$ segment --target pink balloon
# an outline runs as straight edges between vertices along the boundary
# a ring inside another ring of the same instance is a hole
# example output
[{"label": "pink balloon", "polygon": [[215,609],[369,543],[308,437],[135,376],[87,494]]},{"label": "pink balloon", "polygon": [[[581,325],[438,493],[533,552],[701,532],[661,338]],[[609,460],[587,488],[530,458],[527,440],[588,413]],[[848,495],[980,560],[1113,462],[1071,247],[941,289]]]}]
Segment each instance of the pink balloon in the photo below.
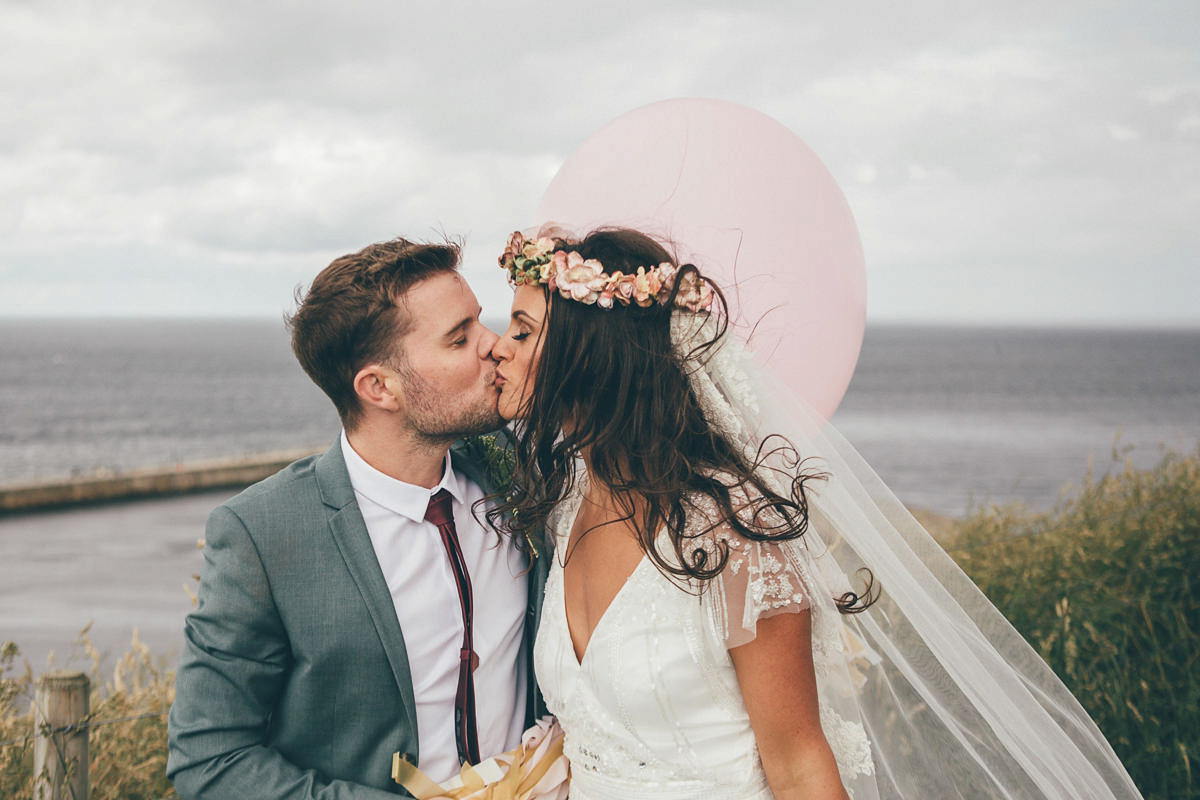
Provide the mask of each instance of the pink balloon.
[{"label": "pink balloon", "polygon": [[849,383],[861,346],[865,322],[866,281],[861,242],[847,202],[828,170],[796,135],[768,116],[734,103],[707,99],[675,99],[650,104],[622,115],[575,148],[547,188],[537,212],[540,221],[558,223],[578,234],[602,225],[625,225],[670,241],[681,259],[693,262],[719,283],[729,299],[731,320],[750,340],[751,347],[815,409],[827,418],[835,411]]}]

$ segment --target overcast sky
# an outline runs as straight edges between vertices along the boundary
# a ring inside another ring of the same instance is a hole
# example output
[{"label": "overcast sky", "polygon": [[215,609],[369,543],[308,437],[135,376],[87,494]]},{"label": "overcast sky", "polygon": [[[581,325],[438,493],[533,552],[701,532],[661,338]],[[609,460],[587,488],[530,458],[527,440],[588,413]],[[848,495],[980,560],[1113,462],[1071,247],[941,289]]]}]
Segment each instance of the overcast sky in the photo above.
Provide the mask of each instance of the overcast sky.
[{"label": "overcast sky", "polygon": [[529,226],[542,191],[573,147],[620,114],[655,100],[697,95],[739,102],[779,119],[815,150],[843,188],[860,228],[867,263],[870,321],[1200,324],[1200,2],[1185,0],[822,3],[720,2],[497,3],[417,2],[56,2],[0,1],[3,125],[0,129],[0,315],[277,315],[291,307],[292,292],[337,255],[395,235],[435,239],[441,231],[466,237],[467,272],[489,314],[506,313],[509,294],[494,260],[508,230]]}]

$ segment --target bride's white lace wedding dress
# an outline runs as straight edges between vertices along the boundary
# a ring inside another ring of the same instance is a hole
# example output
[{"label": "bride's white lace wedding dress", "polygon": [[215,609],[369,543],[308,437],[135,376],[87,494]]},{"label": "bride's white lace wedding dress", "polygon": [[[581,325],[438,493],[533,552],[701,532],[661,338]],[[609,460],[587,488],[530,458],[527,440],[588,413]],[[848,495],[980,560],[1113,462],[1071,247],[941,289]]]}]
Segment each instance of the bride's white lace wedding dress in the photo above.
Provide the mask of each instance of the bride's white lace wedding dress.
[{"label": "bride's white lace wedding dress", "polygon": [[[845,707],[854,713],[846,648],[830,592],[824,589],[802,540],[782,544],[751,542],[720,528],[701,537],[697,543],[712,551],[720,539],[728,543],[730,556],[723,573],[700,592],[664,575],[644,556],[595,627],[581,662],[576,659],[567,624],[560,557],[551,568],[535,650],[536,674],[550,711],[557,716],[565,732],[564,750],[571,763],[571,800],[766,800],[770,797],[728,649],[753,639],[756,619],[774,614],[813,609],[814,657],[821,685],[821,719],[845,779],[868,775],[874,769],[864,726],[838,709],[838,697],[852,701]],[[559,554],[563,552],[580,502],[582,487],[561,503],[551,522]],[[698,532],[709,527],[705,504],[700,504],[688,523]]]},{"label": "bride's white lace wedding dress", "polygon": [[[752,640],[758,618],[809,609],[821,722],[852,800],[927,800],[932,797],[983,800],[1140,800],[1140,794],[1099,730],[1066,687],[838,433],[749,358],[742,343],[729,335],[715,351],[696,351],[691,344],[713,338],[712,319],[675,314],[672,333],[689,364],[689,378],[710,423],[751,461],[774,433],[795,447],[768,451],[757,474],[785,496],[789,485],[773,485],[797,467],[789,453],[811,458],[826,478],[811,485],[808,533],[780,544],[745,541],[726,528],[704,533],[717,516],[711,503],[697,502],[687,524],[710,552],[727,543],[730,559],[720,575],[702,587],[678,584],[643,557],[596,626],[581,662],[576,659],[566,620],[561,563],[551,566],[534,654],[537,677],[550,710],[561,722],[572,770],[572,800],[751,800],[770,797],[728,649]],[[866,564],[883,594],[866,613],[840,615],[832,599],[851,589],[849,577]],[[559,503],[547,526],[562,555],[586,487],[581,469],[572,492]]]}]

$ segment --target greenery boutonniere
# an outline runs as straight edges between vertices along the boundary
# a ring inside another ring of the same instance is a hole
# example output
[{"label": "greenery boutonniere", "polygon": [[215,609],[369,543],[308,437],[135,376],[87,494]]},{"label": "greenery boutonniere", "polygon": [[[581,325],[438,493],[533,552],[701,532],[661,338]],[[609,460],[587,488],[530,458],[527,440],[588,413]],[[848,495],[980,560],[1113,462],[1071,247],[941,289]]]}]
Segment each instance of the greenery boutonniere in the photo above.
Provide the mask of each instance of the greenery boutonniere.
[{"label": "greenery boutonniere", "polygon": [[509,495],[515,470],[515,457],[511,449],[500,442],[497,433],[467,437],[463,443],[464,453],[483,466],[485,478],[491,490]]},{"label": "greenery boutonniere", "polygon": [[[497,434],[488,434],[468,437],[463,441],[463,451],[470,457],[483,466],[485,478],[491,490],[504,495],[506,501],[512,499],[512,492],[515,469],[515,456],[506,438],[502,441]],[[529,531],[524,531],[522,535],[525,541],[528,553],[536,559],[541,555],[533,536]]]}]

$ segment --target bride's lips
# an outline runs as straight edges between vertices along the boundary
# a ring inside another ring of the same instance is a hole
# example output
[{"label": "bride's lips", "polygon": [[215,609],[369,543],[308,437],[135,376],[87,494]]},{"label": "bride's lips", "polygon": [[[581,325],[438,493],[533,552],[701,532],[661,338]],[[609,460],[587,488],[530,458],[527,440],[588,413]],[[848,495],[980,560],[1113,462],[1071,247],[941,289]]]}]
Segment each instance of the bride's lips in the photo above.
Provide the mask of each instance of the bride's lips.
[{"label": "bride's lips", "polygon": [[502,388],[507,381],[498,369],[495,372],[493,383],[497,388]]}]

